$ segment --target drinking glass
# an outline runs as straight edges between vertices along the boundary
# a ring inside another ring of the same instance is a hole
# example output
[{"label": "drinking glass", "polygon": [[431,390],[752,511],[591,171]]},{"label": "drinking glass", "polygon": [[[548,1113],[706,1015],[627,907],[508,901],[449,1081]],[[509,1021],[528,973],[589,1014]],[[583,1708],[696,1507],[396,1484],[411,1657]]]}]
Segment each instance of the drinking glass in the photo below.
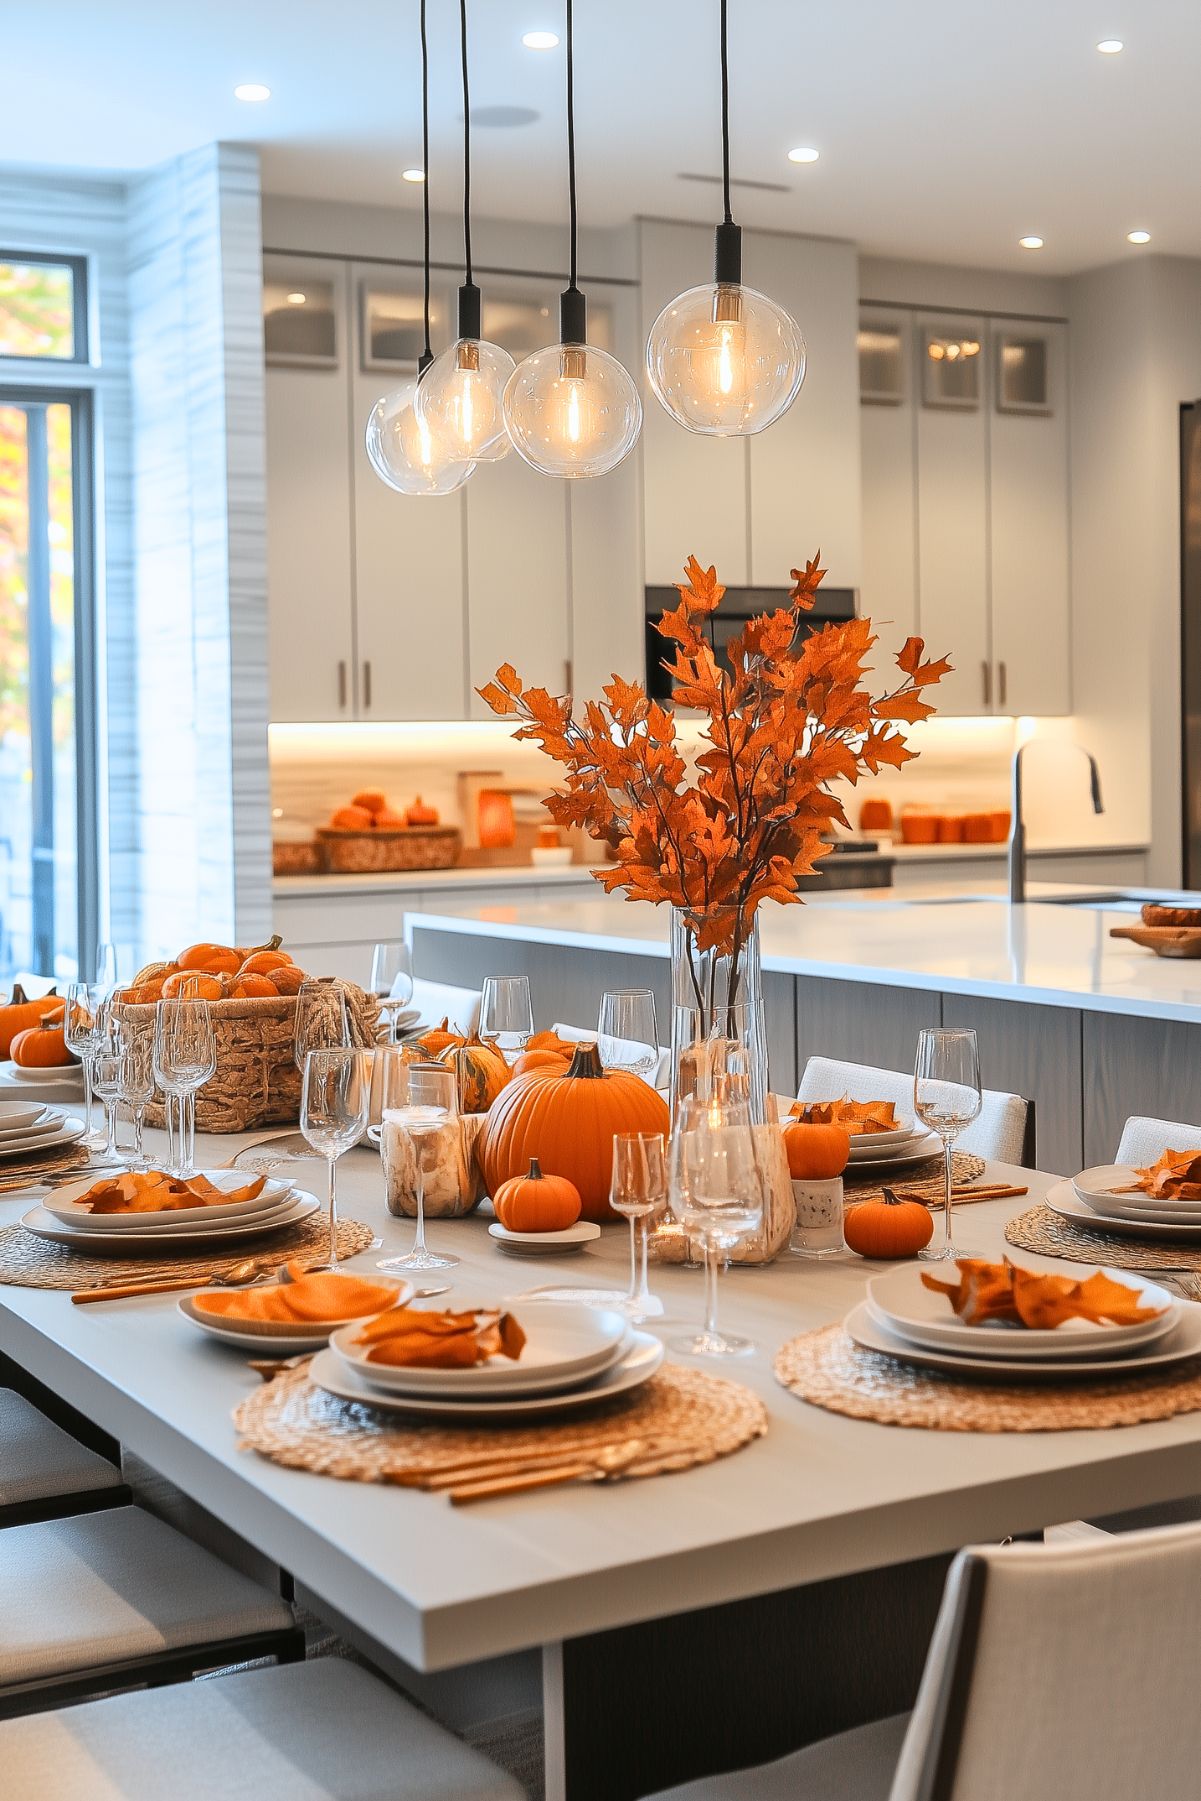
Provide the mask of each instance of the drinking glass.
[{"label": "drinking glass", "polygon": [[351,1048],[346,988],[340,980],[306,977],[298,989],[293,1057],[303,1076],[309,1052],[318,1049]]},{"label": "drinking glass", "polygon": [[390,1040],[396,1041],[398,1015],[411,1001],[414,989],[409,948],[403,941],[382,941],[375,944],[373,951],[370,984],[370,992],[382,1002],[381,1010],[387,1018]]},{"label": "drinking glass", "polygon": [[340,1047],[312,1049],[307,1053],[303,1073],[300,1121],[302,1134],[312,1150],[328,1161],[328,1214],[329,1234],[327,1259],[321,1269],[337,1269],[336,1165],[338,1158],[358,1142],[366,1128],[370,1110],[371,1076],[367,1058],[362,1050]]},{"label": "drinking glass", "polygon": [[381,1083],[381,1154],[388,1133],[399,1133],[408,1143],[414,1164],[414,1196],[416,1204],[416,1233],[410,1253],[381,1260],[377,1266],[390,1272],[452,1268],[461,1261],[457,1256],[429,1251],[425,1238],[423,1149],[425,1141],[458,1119],[457,1079],[453,1071],[440,1065],[406,1062],[400,1052],[384,1053]]},{"label": "drinking glass", "polygon": [[117,1127],[116,1111],[119,1098],[123,1043],[121,1026],[110,1010],[104,1010],[93,1056],[93,1087],[103,1106],[106,1128],[103,1155],[105,1161],[114,1162],[118,1160]]},{"label": "drinking glass", "polygon": [[64,1034],[66,1046],[80,1059],[83,1069],[85,1093],[85,1133],[80,1143],[88,1149],[98,1149],[106,1143],[105,1134],[93,1129],[93,1078],[94,1062],[101,1031],[101,1012],[106,992],[102,984],[77,981],[69,984],[66,990],[64,1008]]},{"label": "drinking glass", "polygon": [[521,1055],[533,1033],[533,1019],[529,981],[527,976],[488,976],[483,981],[479,1033],[482,1038],[494,1040],[507,1062],[512,1063]]},{"label": "drinking glass", "polygon": [[750,1340],[719,1332],[717,1320],[719,1262],[738,1242],[761,1228],[763,1215],[762,1177],[757,1167],[749,1104],[743,1099],[715,1093],[705,1100],[690,1096],[681,1103],[672,1142],[669,1193],[672,1212],[690,1234],[700,1239],[706,1252],[706,1310],[704,1328],[696,1337],[673,1342],[673,1348],[689,1354],[724,1357],[748,1354],[756,1348]]},{"label": "drinking glass", "polygon": [[134,1127],[134,1148],[130,1166],[144,1171],[149,1167],[144,1148],[144,1115],[154,1093],[153,1040],[148,1032],[133,1033],[124,1030],[118,1091],[120,1102],[129,1109]]},{"label": "drinking glass", "polygon": [[653,1075],[659,1060],[658,1037],[654,997],[650,989],[607,990],[602,997],[598,1025],[598,1049],[601,1062],[606,1068],[634,1073],[645,1079]]},{"label": "drinking glass", "polygon": [[[647,1276],[647,1245],[649,1220],[665,1210],[667,1199],[667,1177],[664,1141],[660,1133],[621,1133],[614,1136],[610,1204],[615,1211],[628,1217],[630,1225],[630,1283],[625,1305],[632,1318],[639,1320],[663,1315],[663,1301],[649,1291]],[[639,1225],[640,1260],[636,1247],[636,1221]]]},{"label": "drinking glass", "polygon": [[914,1107],[916,1116],[942,1140],[944,1160],[944,1231],[937,1243],[933,1242],[918,1254],[923,1260],[938,1261],[958,1256],[952,1237],[953,1143],[963,1129],[977,1117],[983,1105],[976,1031],[966,1028],[929,1028],[919,1032],[914,1075]]},{"label": "drinking glass", "polygon": [[154,1075],[166,1095],[168,1108],[173,1095],[177,1104],[178,1130],[175,1142],[175,1159],[172,1173],[185,1180],[194,1173],[195,1094],[216,1072],[216,1046],[208,1001],[190,998],[161,999],[157,1004],[153,1056]]},{"label": "drinking glass", "polygon": [[118,979],[118,960],[116,945],[109,941],[100,941],[96,947],[94,978],[97,984],[107,989],[111,989],[116,986]]}]

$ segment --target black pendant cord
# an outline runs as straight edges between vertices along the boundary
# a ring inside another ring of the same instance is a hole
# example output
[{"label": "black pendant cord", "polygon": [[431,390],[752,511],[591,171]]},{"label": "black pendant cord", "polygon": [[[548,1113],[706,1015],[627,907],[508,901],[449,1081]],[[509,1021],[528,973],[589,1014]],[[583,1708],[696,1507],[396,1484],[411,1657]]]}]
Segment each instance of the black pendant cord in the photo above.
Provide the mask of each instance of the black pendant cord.
[{"label": "black pendant cord", "polygon": [[577,256],[578,222],[576,178],[574,82],[573,0],[565,0],[566,20],[566,97],[569,209],[569,282],[560,299],[560,340],[566,345],[582,345],[586,340],[586,301],[577,284],[578,265]]},{"label": "black pendant cord", "polygon": [[715,282],[722,287],[740,286],[741,282],[741,229],[733,222],[731,202],[728,41],[728,0],[719,0],[720,32],[721,108],[724,219],[715,234]]},{"label": "black pendant cord", "polygon": [[463,165],[463,225],[465,280],[459,291],[458,306],[458,335],[460,339],[480,340],[482,305],[480,291],[473,279],[471,228],[471,129],[467,21],[467,0],[460,0],[461,64],[464,126]]},{"label": "black pendant cord", "polygon": [[423,304],[424,346],[419,362],[419,377],[433,360],[431,337],[431,259],[429,173],[429,84],[426,0],[420,0],[420,31],[422,70],[423,186],[423,239],[424,281]]}]

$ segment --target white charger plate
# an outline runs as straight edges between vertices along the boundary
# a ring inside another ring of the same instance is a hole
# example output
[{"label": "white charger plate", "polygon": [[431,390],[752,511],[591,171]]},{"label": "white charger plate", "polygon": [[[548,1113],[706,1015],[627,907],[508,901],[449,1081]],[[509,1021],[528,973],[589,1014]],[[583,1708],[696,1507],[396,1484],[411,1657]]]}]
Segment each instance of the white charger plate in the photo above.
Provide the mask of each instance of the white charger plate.
[{"label": "white charger plate", "polygon": [[891,1150],[927,1135],[927,1128],[912,1121],[898,1128],[881,1132],[864,1132],[849,1134],[852,1154],[858,1149],[867,1150],[873,1147]]},{"label": "white charger plate", "polygon": [[[265,1230],[289,1219],[296,1195],[296,1190],[290,1190],[286,1195],[250,1215],[242,1215],[210,1222],[170,1223],[170,1215],[163,1216],[163,1221],[135,1230],[128,1224],[102,1216],[93,1223],[91,1215],[85,1228],[78,1219],[58,1219],[58,1223],[75,1234],[75,1243],[90,1243],[98,1238],[117,1239],[132,1244],[146,1240],[161,1244],[202,1236],[233,1235],[250,1229]],[[43,1210],[49,1211],[47,1203],[43,1201]]]},{"label": "white charger plate", "polygon": [[86,1233],[57,1219],[42,1206],[35,1206],[19,1222],[35,1236],[90,1253],[139,1253],[161,1256],[182,1248],[260,1236],[303,1221],[324,1205],[316,1196],[297,1189],[276,1213],[254,1219],[217,1222],[207,1228],[192,1227],[141,1233],[95,1231]]},{"label": "white charger plate", "polygon": [[1059,1216],[1089,1229],[1122,1237],[1143,1237],[1170,1241],[1174,1240],[1192,1245],[1201,1243],[1201,1221],[1190,1223],[1171,1223],[1141,1216],[1134,1221],[1099,1213],[1078,1196],[1071,1181],[1065,1180],[1051,1186],[1044,1198],[1045,1204]]},{"label": "white charger plate", "polygon": [[[910,1264],[871,1278],[867,1284],[869,1308],[882,1326],[907,1341],[933,1349],[952,1349],[977,1358],[1011,1360],[1044,1360],[1123,1357],[1128,1350],[1161,1338],[1176,1322],[1182,1304],[1166,1290],[1130,1271],[1108,1269],[1103,1272],[1139,1295],[1141,1304],[1165,1309],[1160,1317],[1122,1328],[1078,1320],[1053,1328],[1026,1328],[1001,1325],[971,1326],[956,1317],[947,1297],[922,1285],[920,1270]],[[954,1264],[948,1264],[946,1278],[942,1278],[942,1266],[929,1272],[943,1279],[954,1279]],[[1082,1265],[1079,1280],[1092,1272]]]},{"label": "white charger plate", "polygon": [[565,1304],[541,1303],[519,1319],[527,1338],[518,1362],[499,1355],[487,1363],[467,1368],[427,1368],[373,1363],[356,1340],[361,1324],[344,1326],[331,1336],[331,1349],[354,1374],[373,1388],[412,1395],[515,1396],[528,1393],[549,1393],[586,1382],[619,1360],[628,1338],[629,1320],[623,1313]]},{"label": "white charger plate", "polygon": [[[177,1304],[178,1311],[193,1325],[210,1337],[256,1354],[290,1354],[325,1345],[334,1331],[345,1325],[362,1323],[368,1316],[362,1315],[319,1322],[295,1322],[236,1320],[206,1313],[195,1305],[200,1295],[188,1295],[180,1298]],[[370,1279],[395,1290],[389,1306],[403,1303],[412,1297],[414,1285],[404,1280],[375,1272]],[[230,1289],[212,1289],[203,1292],[229,1294]]]},{"label": "white charger plate", "polygon": [[55,1131],[28,1135],[18,1140],[5,1140],[0,1146],[0,1161],[10,1158],[26,1157],[34,1153],[75,1142],[84,1135],[85,1127],[84,1120],[70,1116],[63,1116]]},{"label": "white charger plate", "polygon": [[1167,1367],[1201,1355],[1201,1306],[1186,1305],[1172,1331],[1151,1347],[1140,1349],[1116,1362],[1111,1357],[1075,1360],[1011,1360],[971,1357],[948,1348],[938,1351],[911,1343],[876,1320],[866,1300],[851,1311],[842,1324],[857,1345],[914,1365],[980,1381],[1035,1382],[1045,1381],[1114,1380],[1134,1373]]},{"label": "white charger plate", "polygon": [[490,1421],[530,1416],[551,1416],[591,1406],[638,1387],[658,1371],[666,1352],[658,1337],[634,1330],[629,1350],[614,1364],[583,1387],[551,1395],[490,1399],[402,1396],[372,1388],[340,1360],[331,1348],[318,1353],[309,1370],[314,1383],[335,1397],[378,1410],[408,1413],[457,1421]]},{"label": "white charger plate", "polygon": [[18,1134],[44,1125],[50,1110],[45,1103],[40,1101],[0,1100],[0,1138]]},{"label": "white charger plate", "polygon": [[[241,1202],[127,1214],[94,1214],[78,1206],[80,1198],[99,1183],[127,1172],[122,1169],[93,1175],[58,1187],[43,1203],[48,1213],[85,1231],[152,1231],[190,1227],[199,1222],[212,1223],[236,1219],[249,1219],[277,1208],[295,1189],[295,1185],[283,1180],[268,1178],[258,1196]],[[204,1175],[218,1188],[233,1190],[257,1179],[246,1172],[225,1169],[197,1172]]]},{"label": "white charger plate", "polygon": [[600,1236],[600,1226],[594,1222],[579,1220],[568,1228],[551,1232],[514,1232],[497,1221],[490,1223],[488,1233],[505,1252],[520,1255],[549,1255],[577,1250]]}]

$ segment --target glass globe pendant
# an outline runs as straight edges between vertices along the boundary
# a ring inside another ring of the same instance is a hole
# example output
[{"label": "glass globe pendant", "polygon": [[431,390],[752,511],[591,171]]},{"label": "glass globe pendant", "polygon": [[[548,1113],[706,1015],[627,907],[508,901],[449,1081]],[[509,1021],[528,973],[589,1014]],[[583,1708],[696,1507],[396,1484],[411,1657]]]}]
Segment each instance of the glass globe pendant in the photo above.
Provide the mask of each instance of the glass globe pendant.
[{"label": "glass globe pendant", "polygon": [[414,403],[421,383],[420,376],[400,385],[375,403],[368,420],[365,434],[366,450],[374,471],[385,484],[400,494],[433,497],[451,494],[462,487],[474,470],[475,462],[449,459],[419,416]]},{"label": "glass globe pendant", "polygon": [[615,468],[636,444],[642,420],[642,402],[632,377],[617,359],[586,343],[586,299],[575,286],[565,289],[560,302],[561,342],[523,359],[510,378],[503,397],[508,431],[516,450],[529,465],[547,475],[568,479],[601,476]]},{"label": "glass globe pendant", "polygon": [[490,461],[502,459],[511,448],[503,410],[503,393],[515,367],[514,358],[503,348],[480,338],[481,302],[480,288],[470,281],[459,288],[459,338],[436,357],[419,382],[414,408],[438,449],[457,460]]}]

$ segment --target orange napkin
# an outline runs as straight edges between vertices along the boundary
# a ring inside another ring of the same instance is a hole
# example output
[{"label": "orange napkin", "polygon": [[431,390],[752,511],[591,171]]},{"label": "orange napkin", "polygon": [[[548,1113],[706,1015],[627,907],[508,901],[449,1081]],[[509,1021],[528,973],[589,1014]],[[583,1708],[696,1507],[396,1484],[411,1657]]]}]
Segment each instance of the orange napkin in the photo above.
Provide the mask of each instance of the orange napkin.
[{"label": "orange napkin", "polygon": [[927,1289],[947,1295],[956,1314],[968,1325],[983,1325],[992,1320],[1029,1328],[1055,1328],[1073,1317],[1123,1327],[1161,1316],[1165,1309],[1139,1307],[1137,1292],[1097,1271],[1085,1280],[1024,1270],[1006,1260],[999,1264],[962,1258],[955,1264],[960,1273],[959,1283],[944,1283],[924,1270],[920,1276]]},{"label": "orange napkin", "polygon": [[225,1189],[215,1185],[202,1175],[182,1180],[157,1169],[144,1172],[129,1172],[117,1177],[103,1178],[76,1199],[75,1204],[97,1215],[105,1215],[180,1210],[201,1206],[236,1203],[256,1199],[264,1187],[267,1178],[261,1175],[234,1189]]},{"label": "orange napkin", "polygon": [[286,1265],[292,1280],[257,1289],[199,1294],[193,1303],[201,1312],[232,1319],[287,1322],[320,1322],[358,1318],[378,1313],[394,1302],[397,1288],[347,1273],[323,1271],[306,1274],[298,1260]]},{"label": "orange napkin", "polygon": [[797,1102],[790,1108],[790,1114],[812,1124],[838,1124],[852,1136],[898,1130],[895,1103],[883,1101],[854,1102],[845,1097],[836,1101],[807,1103]]},{"label": "orange napkin", "polygon": [[500,1353],[513,1360],[518,1359],[526,1341],[525,1333],[511,1314],[495,1311],[444,1312],[397,1306],[378,1316],[360,1331],[355,1343],[370,1345],[366,1360],[398,1366],[445,1367],[473,1367]]},{"label": "orange napkin", "polygon": [[1156,1199],[1201,1200],[1201,1152],[1193,1151],[1178,1152],[1165,1149],[1155,1164],[1135,1171],[1137,1181],[1116,1192],[1132,1192],[1141,1191]]}]

